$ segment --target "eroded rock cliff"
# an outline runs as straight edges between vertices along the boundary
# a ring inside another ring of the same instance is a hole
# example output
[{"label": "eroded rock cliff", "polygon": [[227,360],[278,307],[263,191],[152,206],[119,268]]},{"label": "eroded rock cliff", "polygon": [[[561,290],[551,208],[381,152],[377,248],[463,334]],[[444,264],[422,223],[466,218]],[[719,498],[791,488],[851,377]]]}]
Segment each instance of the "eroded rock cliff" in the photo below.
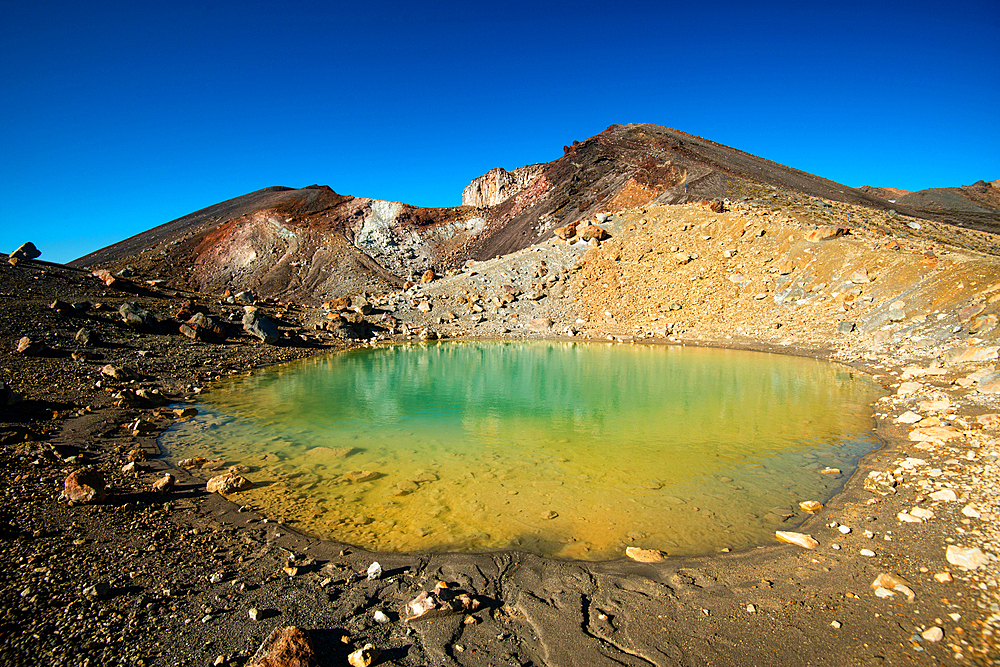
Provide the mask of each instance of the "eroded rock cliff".
[{"label": "eroded rock cliff", "polygon": [[514,195],[529,187],[534,179],[544,170],[545,164],[535,164],[521,167],[511,171],[500,168],[493,168],[485,174],[473,180],[463,191],[462,201],[463,205],[478,207],[490,207],[498,205]]}]

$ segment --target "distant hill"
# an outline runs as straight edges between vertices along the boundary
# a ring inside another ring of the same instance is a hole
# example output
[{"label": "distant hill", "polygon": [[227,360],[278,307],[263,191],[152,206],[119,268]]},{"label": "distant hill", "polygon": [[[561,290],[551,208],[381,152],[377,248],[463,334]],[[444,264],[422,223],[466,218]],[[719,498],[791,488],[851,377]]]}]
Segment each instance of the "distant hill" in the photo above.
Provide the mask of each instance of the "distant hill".
[{"label": "distant hill", "polygon": [[877,197],[933,215],[934,212],[962,212],[978,214],[994,215],[1000,212],[1000,180],[989,182],[981,180],[967,186],[936,188],[914,191],[868,186],[862,186],[858,191]]}]

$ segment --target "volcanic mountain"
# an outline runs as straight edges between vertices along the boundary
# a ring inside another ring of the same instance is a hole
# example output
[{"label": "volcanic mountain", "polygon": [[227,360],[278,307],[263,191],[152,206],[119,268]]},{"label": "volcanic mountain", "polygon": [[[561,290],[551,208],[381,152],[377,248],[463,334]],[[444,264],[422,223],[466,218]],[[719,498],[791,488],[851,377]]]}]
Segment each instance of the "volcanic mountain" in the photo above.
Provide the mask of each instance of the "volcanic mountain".
[{"label": "volcanic mountain", "polygon": [[634,207],[726,198],[754,198],[781,191],[913,215],[994,230],[1000,229],[1000,213],[976,210],[948,211],[890,203],[881,191],[852,188],[683,132],[649,124],[613,125],[596,136],[564,146],[562,156],[550,162],[525,166],[509,171],[498,167],[475,179],[463,191],[462,207],[422,208],[395,202],[341,195],[326,186],[266,188],[189,214],[71,262],[73,266],[119,270],[129,265],[142,274],[159,277],[171,286],[206,292],[250,289],[260,296],[315,303],[346,294],[384,291],[418,278],[428,267],[444,271],[471,259],[481,260],[523,249],[550,236],[555,227]]}]

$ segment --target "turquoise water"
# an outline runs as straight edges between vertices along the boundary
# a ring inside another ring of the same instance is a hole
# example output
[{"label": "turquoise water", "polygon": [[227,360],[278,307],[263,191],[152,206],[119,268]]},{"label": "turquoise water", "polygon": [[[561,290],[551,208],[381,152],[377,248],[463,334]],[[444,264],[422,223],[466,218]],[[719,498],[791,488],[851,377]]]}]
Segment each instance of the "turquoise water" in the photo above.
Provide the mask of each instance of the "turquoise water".
[{"label": "turquoise water", "polygon": [[[811,359],[729,350],[585,343],[473,341],[388,346],[310,358],[218,384],[202,400],[198,417],[177,424],[160,438],[167,456],[176,459],[197,456],[249,466],[256,487],[235,498],[307,533],[378,550],[474,551],[514,548],[557,557],[597,560],[619,557],[627,545],[660,549],[672,554],[694,554],[771,542],[775,530],[792,527],[802,515],[789,516],[801,500],[825,501],[838,490],[861,456],[878,446],[871,434],[870,404],[877,396],[875,384],[845,368]],[[821,474],[823,468],[839,468],[843,474]]]}]

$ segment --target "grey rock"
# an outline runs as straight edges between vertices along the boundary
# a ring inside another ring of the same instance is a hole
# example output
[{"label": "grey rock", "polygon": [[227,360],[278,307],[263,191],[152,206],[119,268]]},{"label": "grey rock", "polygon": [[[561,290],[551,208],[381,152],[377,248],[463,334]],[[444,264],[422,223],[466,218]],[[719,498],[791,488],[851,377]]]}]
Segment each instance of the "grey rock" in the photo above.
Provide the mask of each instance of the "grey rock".
[{"label": "grey rock", "polygon": [[86,347],[96,346],[100,344],[100,336],[94,331],[87,328],[82,328],[75,334],[75,341]]},{"label": "grey rock", "polygon": [[275,344],[280,340],[281,333],[276,324],[268,318],[255,309],[250,309],[244,315],[242,321],[244,330],[267,344]]},{"label": "grey rock", "polygon": [[157,321],[152,312],[143,308],[137,302],[125,302],[119,309],[119,313],[122,318],[124,323],[133,328],[145,330],[151,330],[156,327]]},{"label": "grey rock", "polygon": [[856,324],[851,321],[840,321],[837,326],[837,332],[841,334],[846,334],[851,333],[855,330]]}]

